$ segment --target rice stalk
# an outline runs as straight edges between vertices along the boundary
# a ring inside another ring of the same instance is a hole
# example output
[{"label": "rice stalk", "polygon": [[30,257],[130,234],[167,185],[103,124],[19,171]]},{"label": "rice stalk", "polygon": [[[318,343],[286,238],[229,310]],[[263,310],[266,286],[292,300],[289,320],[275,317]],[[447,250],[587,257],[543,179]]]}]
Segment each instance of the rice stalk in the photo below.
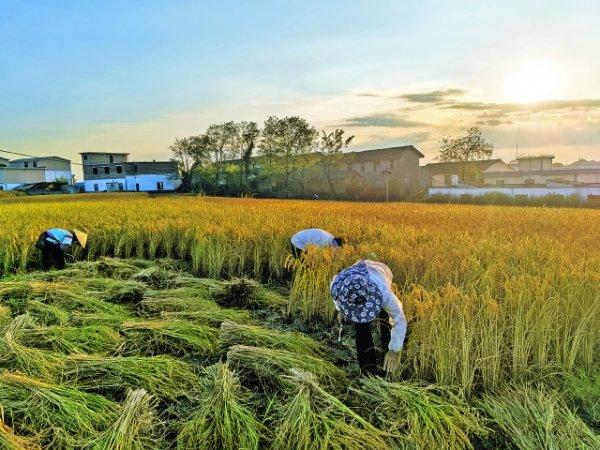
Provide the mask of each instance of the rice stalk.
[{"label": "rice stalk", "polygon": [[239,344],[256,347],[263,347],[273,349],[284,350],[298,354],[306,354],[314,356],[319,356],[324,353],[324,349],[323,345],[309,337],[301,333],[295,332],[284,332],[253,325],[247,325],[226,321],[221,324],[220,331],[220,340],[222,348],[228,348]]},{"label": "rice stalk", "polygon": [[90,450],[158,450],[163,448],[156,439],[157,429],[162,428],[155,409],[157,401],[143,389],[129,390],[121,407],[119,415],[115,422],[96,440],[89,445]]},{"label": "rice stalk", "polygon": [[219,327],[223,321],[229,321],[239,323],[252,323],[252,317],[248,311],[222,308],[214,306],[212,307],[213,308],[195,311],[162,312],[160,315],[163,319],[174,320],[187,320],[199,324],[207,325],[215,327]]},{"label": "rice stalk", "polygon": [[201,311],[208,308],[217,310],[218,306],[211,300],[200,298],[180,298],[176,297],[170,298],[165,298],[161,297],[157,298],[151,298],[145,297],[140,303],[142,309],[152,314],[164,312],[188,312]]},{"label": "rice stalk", "polygon": [[250,392],[241,385],[238,379],[225,363],[218,363],[204,369],[204,373],[200,380],[198,395],[200,403],[189,419],[184,422],[177,436],[177,450],[201,449],[206,450],[256,450],[266,433],[266,429],[254,414],[252,405],[255,400]]},{"label": "rice stalk", "polygon": [[37,444],[31,439],[24,437],[16,435],[11,428],[6,425],[0,417],[0,449],[7,450],[41,450],[41,447]]},{"label": "rice stalk", "polygon": [[171,400],[187,396],[192,389],[197,385],[197,378],[190,365],[180,360],[164,355],[146,357],[142,356],[124,356],[106,357],[79,355],[67,357],[63,374],[65,381],[81,389],[98,392],[105,392],[113,394],[123,393],[126,389],[142,388],[158,398]]},{"label": "rice stalk", "polygon": [[392,382],[376,377],[362,378],[357,387],[351,388],[350,395],[354,405],[376,426],[389,432],[392,446],[415,448],[448,449],[473,449],[473,444],[469,436],[485,436],[488,431],[474,410],[463,400],[457,396],[449,389],[432,386],[424,386],[414,383]]},{"label": "rice stalk", "polygon": [[115,418],[118,408],[117,404],[99,395],[86,393],[71,387],[51,384],[21,375],[5,371],[0,376],[0,403],[5,413],[17,427],[19,431],[31,435],[35,435],[44,448],[61,449],[70,449],[84,444],[97,436],[98,432],[108,428]]},{"label": "rice stalk", "polygon": [[287,300],[282,295],[264,287],[259,283],[253,280],[242,278],[238,278],[224,283],[223,287],[213,293],[214,300],[221,306],[229,308],[234,308],[255,310],[260,309],[271,309],[284,308],[287,304]]},{"label": "rice stalk", "polygon": [[549,449],[600,449],[600,436],[590,429],[566,404],[557,393],[542,386],[535,387],[526,385],[522,386],[500,388],[492,394],[485,394],[480,402],[480,408],[490,417],[490,424],[496,426],[506,445],[526,450]]},{"label": "rice stalk", "polygon": [[69,321],[69,313],[66,311],[54,305],[42,302],[38,300],[30,300],[27,302],[26,309],[27,313],[38,323],[45,326],[56,325],[66,325]]},{"label": "rice stalk", "polygon": [[386,441],[387,434],[376,428],[319,385],[315,376],[309,373],[294,369],[285,378],[289,380],[288,389],[290,397],[281,403],[276,411],[274,439],[270,448],[276,450],[348,449],[353,448],[359,448],[369,450],[390,449]]},{"label": "rice stalk", "polygon": [[19,340],[25,345],[32,347],[40,348],[56,352],[68,354],[86,353],[107,354],[117,351],[124,341],[118,332],[106,325],[87,325],[82,327],[66,326],[54,326],[26,329],[21,331]]},{"label": "rice stalk", "polygon": [[8,306],[0,305],[0,329],[4,327],[6,325],[11,321],[11,310]]},{"label": "rice stalk", "polygon": [[154,288],[163,289],[173,288],[175,280],[177,277],[177,273],[164,267],[157,266],[153,265],[140,271],[133,275],[132,279],[143,283]]},{"label": "rice stalk", "polygon": [[213,354],[216,350],[218,338],[218,331],[210,327],[180,320],[137,320],[124,322],[121,326],[121,331],[126,339],[125,354],[140,354],[150,356],[160,354],[169,354],[179,356],[207,357]]},{"label": "rice stalk", "polygon": [[579,372],[571,374],[566,374],[562,382],[563,396],[585,419],[596,427],[600,427],[600,373],[596,372],[577,371]]},{"label": "rice stalk", "polygon": [[285,377],[291,369],[298,369],[313,374],[318,382],[325,386],[337,387],[342,386],[346,383],[346,376],[344,372],[328,361],[314,356],[303,354],[297,354],[284,350],[279,350],[241,345],[235,345],[227,353],[227,362],[240,373],[243,378],[253,385],[258,382],[266,391],[285,388],[288,381]]},{"label": "rice stalk", "polygon": [[35,376],[50,380],[54,378],[64,363],[64,357],[59,354],[45,350],[27,347],[20,342],[21,336],[25,330],[33,328],[35,325],[31,317],[25,314],[14,318],[11,323],[5,327],[0,338],[0,366],[8,366],[11,370],[18,371],[30,376]]}]

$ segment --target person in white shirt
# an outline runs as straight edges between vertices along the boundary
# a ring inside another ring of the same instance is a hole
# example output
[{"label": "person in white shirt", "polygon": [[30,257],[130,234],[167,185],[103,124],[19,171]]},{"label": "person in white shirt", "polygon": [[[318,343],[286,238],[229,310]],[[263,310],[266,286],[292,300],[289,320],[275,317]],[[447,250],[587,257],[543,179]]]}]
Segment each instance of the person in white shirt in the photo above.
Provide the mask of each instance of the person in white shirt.
[{"label": "person in white shirt", "polygon": [[305,229],[294,234],[291,239],[291,247],[292,255],[297,258],[300,258],[303,252],[306,251],[309,246],[313,245],[321,248],[330,247],[334,248],[344,246],[344,241],[341,237],[337,237],[327,231],[320,229]]},{"label": "person in white shirt", "polygon": [[339,272],[333,279],[330,287],[335,307],[338,312],[338,320],[346,319],[355,324],[357,358],[362,373],[376,375],[378,371],[378,363],[377,352],[374,345],[371,329],[371,323],[377,319],[381,320],[380,334],[382,350],[386,352],[383,361],[383,369],[388,373],[395,373],[399,366],[399,355],[405,340],[407,328],[407,323],[401,302],[392,290],[392,273],[388,266],[380,262],[368,260],[360,260],[353,265]]}]

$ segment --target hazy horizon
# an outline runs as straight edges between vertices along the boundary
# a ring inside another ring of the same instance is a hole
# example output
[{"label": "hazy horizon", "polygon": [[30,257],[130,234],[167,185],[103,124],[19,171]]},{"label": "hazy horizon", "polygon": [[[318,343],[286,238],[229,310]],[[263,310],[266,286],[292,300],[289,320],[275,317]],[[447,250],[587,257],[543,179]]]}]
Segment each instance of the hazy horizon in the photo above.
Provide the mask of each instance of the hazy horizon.
[{"label": "hazy horizon", "polygon": [[600,31],[596,23],[600,13],[600,3],[589,1],[510,1],[494,4],[467,1],[350,2],[221,2],[217,5],[192,2],[112,2],[88,3],[3,1],[0,55],[6,69],[0,73],[0,148],[21,153],[64,156],[78,163],[81,151],[121,151],[131,153],[133,159],[164,159],[170,157],[168,146],[177,138],[201,133],[209,124],[230,120],[253,120],[261,123],[270,115],[300,115],[320,129],[340,127],[357,136],[350,150],[412,144],[426,155],[424,162],[433,161],[441,136],[463,134],[469,126],[481,126],[485,137],[496,145],[495,156],[507,161],[514,158],[516,144],[520,154],[553,153],[561,163],[600,158]]}]

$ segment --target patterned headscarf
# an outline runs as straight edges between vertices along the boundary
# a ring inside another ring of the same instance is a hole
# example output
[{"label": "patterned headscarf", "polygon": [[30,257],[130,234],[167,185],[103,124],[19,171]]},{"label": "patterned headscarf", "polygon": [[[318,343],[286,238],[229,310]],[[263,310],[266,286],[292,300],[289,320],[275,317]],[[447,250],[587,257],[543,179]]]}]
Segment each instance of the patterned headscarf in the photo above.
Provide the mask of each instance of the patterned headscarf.
[{"label": "patterned headscarf", "polygon": [[349,320],[354,323],[365,323],[373,321],[379,314],[382,308],[383,302],[382,294],[374,283],[369,277],[367,266],[362,260],[354,265],[341,271],[336,277],[331,288],[331,293],[333,298],[343,315]]}]

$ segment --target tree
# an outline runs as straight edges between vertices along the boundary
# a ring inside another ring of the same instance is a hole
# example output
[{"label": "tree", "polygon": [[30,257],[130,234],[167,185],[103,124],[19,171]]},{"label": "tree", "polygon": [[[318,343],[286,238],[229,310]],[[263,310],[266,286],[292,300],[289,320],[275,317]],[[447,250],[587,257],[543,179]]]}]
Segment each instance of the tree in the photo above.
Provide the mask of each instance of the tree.
[{"label": "tree", "polygon": [[474,167],[470,163],[474,161],[489,158],[493,152],[493,144],[488,142],[482,137],[481,130],[477,127],[473,127],[468,130],[467,135],[460,137],[444,137],[441,142],[440,152],[436,160],[443,162],[454,162],[459,163],[461,180],[466,181],[476,181],[479,175]]},{"label": "tree", "polygon": [[205,133],[205,135],[212,152],[215,171],[216,182],[217,188],[220,183],[220,175],[224,170],[223,163],[226,159],[230,159],[233,155],[231,148],[238,131],[235,122],[232,121],[220,124],[213,124],[208,127]]},{"label": "tree", "polygon": [[253,152],[260,134],[260,130],[255,122],[249,122],[243,121],[235,124],[236,131],[232,138],[232,158],[236,160],[238,167],[236,171],[239,179],[239,189],[241,193],[248,188],[248,179],[250,175],[250,165]]},{"label": "tree", "polygon": [[340,129],[336,129],[329,133],[322,131],[319,143],[319,148],[322,153],[321,162],[325,177],[329,185],[330,193],[332,197],[335,195],[335,188],[333,184],[332,177],[333,171],[341,164],[342,154],[342,149],[347,147],[351,143],[355,136],[353,135],[344,139],[344,135],[345,131]]},{"label": "tree", "polygon": [[192,175],[196,169],[204,165],[209,161],[211,148],[209,138],[205,135],[199,135],[175,140],[170,149],[173,154],[173,158],[178,164],[179,169],[182,176],[182,189],[188,192],[193,190],[192,181]]},{"label": "tree", "polygon": [[302,180],[295,177],[305,168],[311,164],[310,153],[314,150],[317,133],[316,129],[308,124],[306,120],[297,116],[281,118],[271,116],[264,123],[261,142],[261,153],[267,157],[270,170],[280,174],[283,182],[285,197],[289,197],[289,189],[290,181],[295,178],[302,184]]}]

